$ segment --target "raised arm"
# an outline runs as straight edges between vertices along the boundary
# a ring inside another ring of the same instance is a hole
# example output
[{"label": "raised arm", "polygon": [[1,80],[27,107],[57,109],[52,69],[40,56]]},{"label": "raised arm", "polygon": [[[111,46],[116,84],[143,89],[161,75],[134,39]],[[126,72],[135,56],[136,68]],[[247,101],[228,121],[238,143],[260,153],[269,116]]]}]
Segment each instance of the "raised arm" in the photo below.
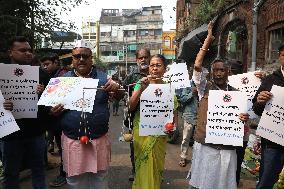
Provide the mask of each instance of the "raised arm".
[{"label": "raised arm", "polygon": [[194,65],[194,70],[198,72],[201,72],[202,70],[202,64],[207,51],[208,51],[209,46],[210,44],[215,38],[212,33],[213,25],[213,24],[211,21],[208,25],[208,33],[206,38],[196,57]]}]

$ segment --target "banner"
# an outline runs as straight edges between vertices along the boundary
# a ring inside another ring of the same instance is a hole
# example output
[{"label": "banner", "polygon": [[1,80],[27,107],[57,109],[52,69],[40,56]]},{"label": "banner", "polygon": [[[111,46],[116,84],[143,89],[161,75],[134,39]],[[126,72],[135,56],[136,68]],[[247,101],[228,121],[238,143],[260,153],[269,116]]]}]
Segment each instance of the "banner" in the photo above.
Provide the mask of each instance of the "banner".
[{"label": "banner", "polygon": [[[75,110],[80,111],[84,110],[86,112],[92,112],[98,84],[99,80],[90,78],[72,77],[59,77],[57,78],[53,78],[50,80],[48,85],[41,96],[38,102],[38,105],[51,106],[55,106],[59,104],[63,104],[65,109]],[[82,89],[84,88],[95,88],[93,89]]]},{"label": "banner", "polygon": [[20,129],[15,120],[11,112],[4,109],[3,105],[4,101],[5,101],[3,96],[0,90],[0,138],[1,138],[17,131],[20,130]]},{"label": "banner", "polygon": [[27,118],[37,118],[37,106],[38,96],[36,92],[37,85],[39,84],[39,67],[37,66],[22,65],[12,64],[0,64],[0,89],[5,99],[13,102],[14,106],[12,113],[16,119]]},{"label": "banner", "polygon": [[273,95],[272,99],[266,103],[266,105],[261,117],[256,133],[256,134],[273,142],[281,145],[284,146],[284,95],[283,97],[284,91],[284,87],[280,87],[275,85],[272,86],[271,92]]},{"label": "banner", "polygon": [[166,123],[173,122],[174,96],[170,88],[170,84],[150,84],[141,95],[140,100],[140,119],[139,136],[160,135],[165,135],[164,131],[166,131],[164,127]]},{"label": "banner", "polygon": [[177,63],[179,64],[173,63],[172,65],[168,66],[169,70],[163,75],[164,79],[162,79],[166,82],[168,82],[172,85],[173,89],[178,89],[182,88],[191,87],[191,82],[190,84],[189,76],[186,63]]},{"label": "banner", "polygon": [[209,90],[208,109],[207,116],[206,135],[205,142],[208,143],[228,145],[237,146],[243,146],[244,127],[244,123],[239,119],[239,114],[246,112],[247,105],[245,100],[245,94],[239,91]]},{"label": "banner", "polygon": [[242,92],[245,92],[248,100],[248,112],[250,116],[251,119],[258,117],[253,111],[252,107],[253,105],[252,100],[261,84],[261,82],[260,78],[256,77],[254,74],[254,72],[250,72],[248,73],[241,74],[230,76],[228,78],[229,82],[229,86],[230,85],[235,88]]}]

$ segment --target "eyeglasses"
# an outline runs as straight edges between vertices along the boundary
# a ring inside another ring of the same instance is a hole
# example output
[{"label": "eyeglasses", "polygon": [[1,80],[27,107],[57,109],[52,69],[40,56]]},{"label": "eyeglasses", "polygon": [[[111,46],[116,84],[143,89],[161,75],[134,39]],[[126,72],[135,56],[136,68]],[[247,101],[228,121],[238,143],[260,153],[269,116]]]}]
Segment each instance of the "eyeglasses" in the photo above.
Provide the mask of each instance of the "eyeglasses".
[{"label": "eyeglasses", "polygon": [[91,55],[83,54],[76,54],[72,55],[74,59],[77,59],[78,60],[82,58],[85,60],[89,58],[90,56],[91,58]]},{"label": "eyeglasses", "polygon": [[160,68],[164,65],[162,64],[150,64],[149,67],[152,68],[157,67],[155,68]]}]

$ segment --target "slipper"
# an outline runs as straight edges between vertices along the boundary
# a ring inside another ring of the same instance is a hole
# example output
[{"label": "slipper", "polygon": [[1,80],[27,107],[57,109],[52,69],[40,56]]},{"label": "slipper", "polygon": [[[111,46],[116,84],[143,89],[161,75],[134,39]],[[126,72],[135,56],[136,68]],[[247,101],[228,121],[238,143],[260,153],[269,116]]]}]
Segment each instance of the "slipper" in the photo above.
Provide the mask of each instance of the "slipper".
[{"label": "slipper", "polygon": [[186,165],[186,159],[181,159],[179,163],[179,164],[181,167],[185,167]]}]

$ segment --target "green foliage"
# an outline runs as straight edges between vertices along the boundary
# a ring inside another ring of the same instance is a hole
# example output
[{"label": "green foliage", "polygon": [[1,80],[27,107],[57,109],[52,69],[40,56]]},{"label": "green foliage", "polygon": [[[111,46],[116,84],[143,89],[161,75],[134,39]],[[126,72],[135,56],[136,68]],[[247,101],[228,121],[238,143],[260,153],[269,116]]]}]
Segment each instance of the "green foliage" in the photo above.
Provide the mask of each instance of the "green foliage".
[{"label": "green foliage", "polygon": [[199,4],[196,8],[194,12],[190,14],[190,15],[186,20],[181,28],[181,29],[177,34],[177,36],[178,38],[183,36],[186,34],[189,27],[191,28],[195,28],[205,23],[207,23],[215,17],[219,13],[225,8],[229,5],[237,1],[235,0],[201,0]]},{"label": "green foliage", "polygon": [[36,41],[40,39],[43,36],[47,36],[50,32],[55,30],[64,31],[68,31],[74,28],[74,23],[70,21],[68,23],[64,23],[61,18],[66,16],[71,10],[73,7],[77,6],[82,3],[86,3],[85,0],[8,0],[0,0],[0,38],[5,40],[0,42],[0,46],[3,48],[7,46],[7,39],[8,39],[16,35],[22,35],[26,36],[30,39],[32,47],[36,47]]},{"label": "green foliage", "polygon": [[95,55],[93,57],[93,62],[97,69],[101,70],[102,71],[106,72],[106,71],[109,67],[109,65],[108,64],[104,62],[99,58]]}]

